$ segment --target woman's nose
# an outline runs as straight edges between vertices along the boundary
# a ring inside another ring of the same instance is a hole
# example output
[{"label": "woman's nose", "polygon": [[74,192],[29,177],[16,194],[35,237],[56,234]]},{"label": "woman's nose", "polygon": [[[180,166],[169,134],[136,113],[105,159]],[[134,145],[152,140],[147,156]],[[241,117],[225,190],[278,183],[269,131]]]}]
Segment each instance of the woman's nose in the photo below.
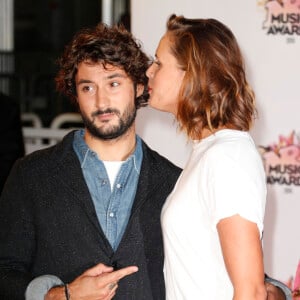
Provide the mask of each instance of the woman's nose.
[{"label": "woman's nose", "polygon": [[154,72],[153,65],[152,63],[148,68],[146,72],[146,76],[149,78],[153,77]]}]

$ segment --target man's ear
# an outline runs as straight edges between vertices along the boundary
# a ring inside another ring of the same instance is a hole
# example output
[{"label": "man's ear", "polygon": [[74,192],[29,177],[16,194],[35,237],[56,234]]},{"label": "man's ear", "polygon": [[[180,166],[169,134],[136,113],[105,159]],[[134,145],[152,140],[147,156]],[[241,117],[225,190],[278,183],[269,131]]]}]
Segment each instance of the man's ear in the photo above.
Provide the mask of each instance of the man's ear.
[{"label": "man's ear", "polygon": [[145,88],[143,84],[138,84],[136,87],[136,97],[138,97],[142,95],[144,91],[144,87]]}]

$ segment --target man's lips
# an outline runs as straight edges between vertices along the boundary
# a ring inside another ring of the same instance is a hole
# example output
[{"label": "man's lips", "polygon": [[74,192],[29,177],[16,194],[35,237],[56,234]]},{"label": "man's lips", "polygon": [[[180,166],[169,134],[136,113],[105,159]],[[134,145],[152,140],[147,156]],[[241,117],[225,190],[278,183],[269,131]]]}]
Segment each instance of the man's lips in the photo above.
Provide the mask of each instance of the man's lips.
[{"label": "man's lips", "polygon": [[108,112],[110,113],[102,113],[97,115],[101,117],[103,116],[104,117],[108,116],[112,116],[116,114],[112,112]]},{"label": "man's lips", "polygon": [[98,114],[96,117],[100,120],[106,120],[111,119],[114,115],[115,117],[115,113],[100,113],[102,114]]},{"label": "man's lips", "polygon": [[93,117],[96,118],[101,121],[108,121],[112,119],[116,114],[116,112],[112,110],[108,110],[106,111],[99,111],[92,114]]}]

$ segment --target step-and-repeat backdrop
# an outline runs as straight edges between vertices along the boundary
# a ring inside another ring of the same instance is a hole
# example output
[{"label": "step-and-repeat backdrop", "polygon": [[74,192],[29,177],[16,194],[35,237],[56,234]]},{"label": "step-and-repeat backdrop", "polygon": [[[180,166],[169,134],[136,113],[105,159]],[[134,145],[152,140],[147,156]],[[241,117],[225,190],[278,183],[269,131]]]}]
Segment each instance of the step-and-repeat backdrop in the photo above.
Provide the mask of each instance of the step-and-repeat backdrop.
[{"label": "step-and-repeat backdrop", "polygon": [[[264,240],[265,269],[268,274],[294,287],[297,283],[296,272],[300,258],[300,0],[227,0],[223,1],[215,0],[150,0],[131,0],[131,6],[132,30],[136,37],[141,40],[145,50],[149,55],[154,55],[157,44],[164,31],[167,18],[172,13],[181,14],[187,17],[198,18],[216,18],[229,26],[236,36],[244,54],[249,81],[252,85],[256,93],[259,116],[254,128],[251,133],[260,151],[265,165],[268,187],[268,201],[266,209]],[[138,132],[146,141],[152,147],[183,168],[190,151],[190,145],[183,134],[178,132],[176,123],[171,115],[155,111],[150,108],[144,108],[138,112]]]}]

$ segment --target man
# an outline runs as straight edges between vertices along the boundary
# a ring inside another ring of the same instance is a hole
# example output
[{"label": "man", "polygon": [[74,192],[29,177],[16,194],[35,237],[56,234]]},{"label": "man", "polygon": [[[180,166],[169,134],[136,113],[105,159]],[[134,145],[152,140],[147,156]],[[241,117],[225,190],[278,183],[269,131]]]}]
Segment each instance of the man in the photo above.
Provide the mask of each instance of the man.
[{"label": "man", "polygon": [[147,83],[145,73],[149,61],[129,32],[117,27],[108,28],[100,23],[96,28],[80,31],[67,47],[60,61],[60,71],[56,79],[58,89],[77,103],[86,128],[73,132],[65,137],[62,142],[51,148],[33,153],[15,165],[7,182],[0,201],[0,299],[23,299],[26,291],[26,299],[91,299],[110,299],[163,300],[165,296],[163,274],[163,250],[160,223],[160,213],[163,203],[175,184],[181,170],[149,148],[135,133],[135,123],[136,109],[145,104],[146,95],[144,89]]},{"label": "man", "polygon": [[[120,28],[108,28],[101,24],[96,28],[84,30],[75,36],[60,60],[61,69],[56,79],[58,89],[77,102],[86,129],[73,132],[65,137],[62,142],[51,148],[33,153],[15,164],[5,187],[0,202],[0,299],[24,299],[25,290],[29,296],[39,289],[42,297],[52,285],[69,283],[66,289],[72,298],[98,299],[102,292],[104,299],[111,299],[119,277],[135,271],[129,268],[114,278],[105,279],[113,269],[98,264],[100,263],[118,270],[128,266],[137,266],[139,271],[119,281],[115,299],[164,299],[162,240],[160,226],[160,210],[167,196],[171,191],[181,170],[149,148],[135,133],[136,108],[145,103],[144,88],[147,82],[145,72],[148,66],[148,59],[128,32]],[[64,287],[57,287],[48,292],[46,299],[64,298]],[[40,277],[48,274],[56,276]]]}]

